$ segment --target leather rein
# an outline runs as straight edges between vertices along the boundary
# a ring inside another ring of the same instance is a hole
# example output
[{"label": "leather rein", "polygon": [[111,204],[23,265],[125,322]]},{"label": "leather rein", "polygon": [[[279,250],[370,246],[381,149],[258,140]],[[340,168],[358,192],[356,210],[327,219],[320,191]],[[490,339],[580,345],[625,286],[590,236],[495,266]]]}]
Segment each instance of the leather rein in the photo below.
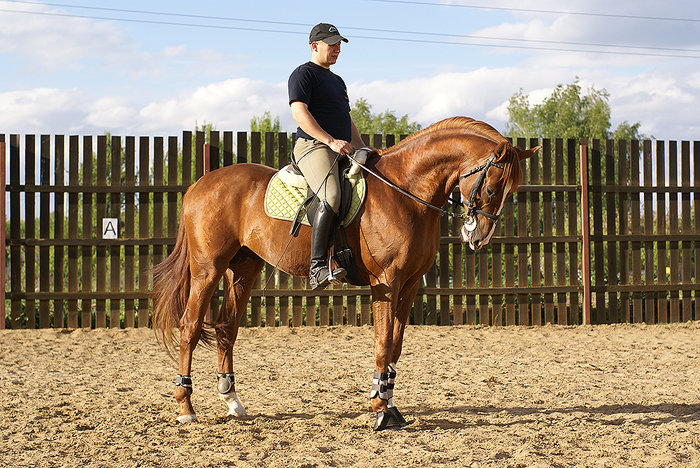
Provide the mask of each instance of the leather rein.
[{"label": "leather rein", "polygon": [[[460,180],[480,172],[478,179],[472,187],[466,203],[466,212],[462,214],[453,213],[423,200],[407,191],[397,186],[355,159],[352,154],[347,156],[362,168],[393,189],[419,203],[431,209],[439,212],[445,215],[469,220],[467,222],[473,222],[475,215],[479,214],[496,221],[500,216],[488,213],[475,207],[476,196],[481,189],[488,171],[490,167],[495,167],[504,170],[504,165],[494,162],[496,155],[492,152],[485,163],[472,169],[466,173],[458,175]],[[462,203],[450,197],[448,201],[458,204]]]}]

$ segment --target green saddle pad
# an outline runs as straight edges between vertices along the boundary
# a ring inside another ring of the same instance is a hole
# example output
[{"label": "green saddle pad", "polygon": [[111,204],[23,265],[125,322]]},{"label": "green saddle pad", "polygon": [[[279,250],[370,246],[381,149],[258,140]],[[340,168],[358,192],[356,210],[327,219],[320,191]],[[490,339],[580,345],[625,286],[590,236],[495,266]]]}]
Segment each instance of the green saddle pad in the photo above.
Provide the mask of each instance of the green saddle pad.
[{"label": "green saddle pad", "polygon": [[[294,221],[298,210],[307,197],[307,187],[305,183],[294,183],[293,185],[285,183],[280,177],[280,171],[273,176],[268,184],[265,195],[264,208],[267,215],[273,218],[290,221]],[[361,171],[357,174],[345,177],[353,184],[351,207],[341,223],[342,226],[347,226],[353,221],[364,201],[366,194],[366,181]],[[308,226],[309,224],[306,217],[306,209],[302,209],[299,213],[302,223]]]}]

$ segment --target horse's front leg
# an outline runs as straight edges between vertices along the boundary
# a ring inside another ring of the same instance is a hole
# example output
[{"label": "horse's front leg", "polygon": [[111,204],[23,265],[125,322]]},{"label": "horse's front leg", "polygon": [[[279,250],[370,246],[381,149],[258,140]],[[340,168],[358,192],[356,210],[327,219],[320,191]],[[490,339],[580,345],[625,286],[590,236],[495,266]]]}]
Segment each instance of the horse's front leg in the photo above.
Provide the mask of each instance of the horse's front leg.
[{"label": "horse's front leg", "polygon": [[407,423],[392,402],[394,380],[396,376],[394,356],[395,339],[394,334],[397,318],[396,314],[397,294],[389,287],[381,284],[372,287],[373,301],[375,371],[373,377],[370,399],[372,409],[377,415],[375,430],[382,430],[392,427],[402,427]]}]

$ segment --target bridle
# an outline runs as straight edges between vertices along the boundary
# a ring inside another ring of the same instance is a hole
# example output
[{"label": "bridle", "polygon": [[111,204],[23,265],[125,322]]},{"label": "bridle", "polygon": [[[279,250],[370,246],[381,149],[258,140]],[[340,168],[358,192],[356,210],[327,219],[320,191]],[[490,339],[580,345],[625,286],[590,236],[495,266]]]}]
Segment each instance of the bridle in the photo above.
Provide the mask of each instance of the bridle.
[{"label": "bridle", "polygon": [[[496,155],[492,152],[485,163],[472,169],[466,173],[458,175],[460,180],[480,172],[478,179],[472,187],[466,203],[466,212],[463,214],[454,213],[437,206],[431,204],[392,183],[363,164],[355,159],[352,154],[347,156],[362,168],[390,187],[402,194],[427,207],[448,216],[457,217],[465,220],[465,225],[469,231],[476,228],[476,214],[481,215],[495,221],[499,218],[500,213],[496,215],[491,214],[475,207],[476,197],[482,187],[489,168],[494,167],[504,170],[504,165],[494,162]],[[457,204],[462,204],[458,201],[451,198],[447,200]]]},{"label": "bridle", "polygon": [[487,173],[490,167],[495,167],[504,170],[504,165],[493,162],[496,156],[493,152],[485,163],[480,166],[474,168],[468,172],[459,176],[460,180],[480,172],[477,180],[472,187],[466,203],[466,212],[464,216],[467,226],[473,223],[474,228],[476,224],[475,217],[478,214],[495,221],[499,218],[500,214],[490,214],[480,209],[476,209],[475,204],[476,197],[483,185]]}]

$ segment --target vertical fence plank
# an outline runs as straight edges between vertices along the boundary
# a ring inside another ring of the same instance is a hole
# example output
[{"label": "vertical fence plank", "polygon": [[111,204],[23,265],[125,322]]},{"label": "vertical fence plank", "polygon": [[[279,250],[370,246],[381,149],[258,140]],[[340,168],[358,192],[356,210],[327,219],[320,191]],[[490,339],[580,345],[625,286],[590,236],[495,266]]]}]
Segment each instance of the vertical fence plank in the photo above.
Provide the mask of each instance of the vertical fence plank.
[{"label": "vertical fence plank", "polygon": [[[302,296],[292,296],[292,327],[298,327],[303,324],[302,307]],[[292,279],[292,286],[294,290],[298,290],[302,288],[303,284],[301,278],[294,276]]]},{"label": "vertical fence plank", "polygon": [[[251,132],[250,137],[251,158],[250,162],[258,164],[261,162],[261,156],[262,144],[260,132]],[[257,327],[261,326],[261,298],[259,297],[252,297],[250,301],[251,305],[251,321],[249,325]],[[261,275],[258,275],[253,285],[253,289],[261,289]]]},{"label": "vertical fence plank", "polygon": [[[50,135],[41,135],[40,145],[40,184],[42,188],[40,195],[40,216],[39,237],[44,240],[50,238],[50,194],[47,190],[50,185]],[[40,282],[39,286],[42,293],[46,293],[50,292],[50,247],[47,245],[42,245],[39,249],[39,270]],[[41,300],[39,306],[39,328],[48,328],[50,325],[50,300]]]},{"label": "vertical fence plank", "polygon": [[[654,207],[652,201],[652,192],[644,191],[644,236],[646,240],[644,244],[644,264],[645,276],[644,281],[645,285],[649,286],[655,284],[655,278],[654,242],[652,241],[654,234]],[[653,187],[651,141],[646,139],[643,143],[643,183],[644,187]],[[654,292],[646,291],[644,295],[644,321],[648,324],[656,323]]]},{"label": "vertical fence plank", "polygon": [[[135,166],[136,151],[135,148],[135,137],[131,136],[127,136],[125,142],[125,184],[126,188],[125,197],[125,211],[124,234],[126,239],[134,239],[135,235],[135,192],[131,191],[136,187]],[[127,295],[134,292],[135,280],[135,249],[133,244],[131,245],[125,245],[124,290]],[[135,303],[134,299],[126,299],[125,304],[124,323],[126,328],[130,328],[134,327],[134,307]]]},{"label": "vertical fence plank", "polygon": [[[514,253],[515,249],[513,243],[509,242],[504,245],[505,249],[505,288],[511,288],[515,287],[515,258]],[[513,238],[515,233],[514,228],[514,221],[515,215],[514,210],[513,201],[509,200],[504,207],[502,220],[504,221],[505,231],[505,236],[509,238]],[[506,294],[505,298],[506,310],[505,315],[506,325],[516,325],[516,294]]]},{"label": "vertical fence plank", "polygon": [[[21,230],[20,193],[17,187],[20,185],[20,136],[13,133],[10,137],[10,174],[9,181],[11,186],[14,187],[10,192],[10,239],[14,241],[22,236]],[[22,262],[21,255],[21,247],[18,243],[14,242],[10,244],[10,287],[12,292],[22,290],[21,281],[22,276],[21,269]],[[14,329],[22,327],[21,321],[22,305],[21,300],[13,296],[11,301],[10,316],[10,327]]]},{"label": "vertical fence plank", "polygon": [[[451,245],[453,258],[452,288],[460,288],[464,287],[465,279],[465,269],[466,271],[466,288],[474,287],[476,279],[475,275],[474,266],[475,259],[471,252],[467,252],[464,256],[462,242],[455,242]],[[466,314],[467,318],[466,322],[464,316],[463,299],[463,295],[453,295],[453,320],[455,325],[459,325],[472,322],[476,323],[476,318],[475,295],[466,295],[467,310]],[[461,219],[456,217],[452,217],[448,222],[451,226],[449,231],[449,235],[458,237],[461,226]],[[456,204],[453,204],[452,213],[459,213],[462,208]],[[453,192],[453,198],[459,199],[460,195],[458,189]]]},{"label": "vertical fence plank", "polygon": [[[121,185],[121,177],[122,149],[121,138],[117,136],[111,136],[111,156],[110,179],[110,186],[113,188]],[[121,282],[120,277],[122,269],[121,264],[121,247],[117,244],[110,245],[110,293],[116,293],[121,291]],[[124,220],[121,216],[121,206],[122,198],[120,193],[112,191],[110,195],[110,217],[119,219],[118,228],[119,232],[123,232],[123,228]],[[110,298],[110,328],[121,328],[121,303],[120,299]]]},{"label": "vertical fence plank", "polygon": [[[687,321],[692,320],[692,290],[687,287],[693,284],[692,273],[693,268],[692,249],[692,241],[688,240],[683,240],[681,244],[682,252],[682,275],[681,279],[684,287],[682,294],[682,321]],[[681,192],[681,206],[682,234],[687,236],[692,234],[691,207],[690,199],[692,195],[687,191]],[[681,146],[681,187],[691,187],[690,170],[690,141],[682,141]]]},{"label": "vertical fence plank", "polygon": [[[69,141],[69,182],[70,186],[79,186],[79,137],[75,135],[71,135]],[[78,246],[74,244],[68,246],[68,291],[75,294],[78,290]],[[68,224],[68,239],[74,241],[78,239],[78,193],[69,193]],[[68,328],[78,328],[78,321],[77,300],[72,299],[68,301]]]},{"label": "vertical fence plank", "polygon": [[[573,186],[579,184],[580,173],[578,174],[576,168],[579,164],[576,163],[580,158],[580,141],[569,139],[567,142],[567,156],[568,160],[567,165],[567,184]],[[578,274],[573,272],[578,272],[580,268],[578,261],[579,255],[579,243],[576,239],[568,243],[569,267],[569,286],[579,286]],[[569,306],[568,316],[567,320],[569,324],[578,324],[582,323],[579,308],[579,293],[573,290],[569,295],[568,308]],[[580,216],[568,216],[568,231],[570,236],[577,236]],[[568,212],[573,213],[578,212],[577,193],[569,191],[567,195]],[[581,193],[585,189],[581,188]]]},{"label": "vertical fence plank", "polygon": [[[529,246],[525,239],[529,239],[528,232],[528,206],[527,202],[528,196],[523,192],[515,194],[515,200],[517,204],[517,236],[518,240],[517,251],[517,283],[519,288],[527,288],[530,277],[529,273],[528,250]],[[525,293],[519,293],[517,301],[518,319],[518,324],[523,325],[530,325],[529,302],[529,294]],[[520,161],[523,178],[523,185],[527,184],[527,174],[526,161]],[[517,145],[521,150],[526,148],[524,138],[517,138]]]},{"label": "vertical fence plank", "polygon": [[[100,187],[105,188],[107,180],[107,169],[106,165],[107,161],[107,139],[106,135],[100,135],[97,139],[96,183]],[[107,247],[99,244],[96,248],[96,291],[103,293],[106,291],[106,269]],[[96,217],[95,224],[98,232],[97,239],[102,239],[102,219],[107,217],[106,192],[101,191],[96,194]],[[95,302],[95,328],[104,328],[107,326],[106,315],[106,299],[97,299]]]},{"label": "vertical fence plank", "polygon": [[[438,250],[439,262],[439,285],[441,292],[447,292],[450,284],[450,270],[449,265],[450,261],[449,254],[449,245],[441,242]],[[450,325],[450,311],[449,296],[444,294],[439,294],[439,312],[440,326]],[[440,216],[440,229],[441,237],[445,237],[449,235],[449,221],[446,216]]]},{"label": "vertical fence plank", "polygon": [[0,265],[0,277],[2,280],[2,295],[0,305],[0,330],[6,329],[6,288],[7,284],[6,277],[6,265],[8,256],[6,240],[6,227],[7,223],[5,202],[6,204],[6,148],[5,135],[0,132],[0,187],[2,191],[0,193],[0,219],[4,227],[0,232],[0,244],[4,253],[3,261]]},{"label": "vertical fence plank", "polygon": [[[669,179],[669,232],[674,233],[679,233],[678,192],[678,167],[679,165],[676,141],[669,141],[669,159],[668,163]],[[671,285],[677,285],[680,281],[680,262],[678,246],[678,241],[670,241],[669,246],[670,280]],[[670,322],[680,322],[680,302],[678,290],[670,290]]]},{"label": "vertical fence plank", "polygon": [[[82,229],[81,236],[84,242],[81,247],[82,269],[80,289],[82,290],[91,291],[93,286],[92,254],[93,250],[89,240],[94,239],[94,229],[92,212],[93,204],[93,193],[88,190],[92,186],[94,157],[92,149],[93,141],[92,136],[83,136],[83,163],[82,186],[88,188],[82,195]],[[92,300],[83,298],[81,301],[81,328],[92,328]]]},{"label": "vertical fence plank", "polygon": [[[554,213],[552,201],[552,191],[545,191],[542,196],[542,210],[543,214],[542,233],[545,238],[552,238],[553,232],[553,217]],[[552,184],[552,148],[550,139],[544,139],[542,143],[543,147],[541,152],[542,162],[542,184],[546,186]],[[554,244],[551,242],[545,242],[543,246],[544,268],[544,287],[554,286],[554,261],[553,248]],[[544,293],[544,324],[551,324],[555,323],[555,316],[554,293]]]},{"label": "vertical fence plank", "polygon": [[[556,242],[556,281],[558,286],[565,286],[567,282],[566,267],[566,244],[563,242]],[[555,229],[557,238],[566,236],[565,227],[565,213],[564,194],[561,192],[555,192]],[[555,145],[555,185],[564,185],[564,157],[563,140],[556,138]],[[557,324],[568,324],[567,303],[567,294],[560,291],[557,295]]]},{"label": "vertical fence plank", "polygon": [[[60,243],[64,237],[64,224],[65,220],[64,215],[65,196],[64,189],[65,181],[64,177],[65,171],[65,141],[63,135],[55,135],[55,155],[54,168],[55,172],[54,221],[54,237],[57,243],[54,247],[54,283],[53,288],[56,293],[64,292],[64,247]],[[53,300],[53,324],[55,328],[62,328],[65,326],[64,313],[64,300]]]},{"label": "vertical fence plank", "polygon": [[223,166],[229,166],[233,164],[233,132],[229,131],[225,131],[223,134]]},{"label": "vertical fence plank", "polygon": [[[163,137],[155,137],[153,143],[153,186],[164,186],[164,158],[165,154],[164,141]],[[152,238],[158,239],[163,238],[164,233],[163,212],[163,192],[159,191],[155,191],[152,195],[153,201],[153,227]],[[163,244],[154,244],[152,257],[150,263],[154,266],[162,262],[164,258]]]},{"label": "vertical fence plank", "polygon": [[[139,171],[138,186],[142,189],[138,194],[138,210],[139,214],[138,219],[139,224],[138,237],[140,241],[149,237],[150,194],[147,189],[150,184],[149,166],[150,146],[149,137],[142,136],[139,140]],[[144,244],[139,243],[138,254],[139,252],[138,265],[138,281],[139,293],[144,294],[149,294],[149,281],[150,259],[149,246]],[[138,302],[138,328],[149,326],[149,308],[148,299],[140,298]]]},{"label": "vertical fence plank", "polygon": [[[642,294],[639,288],[642,285],[641,274],[642,267],[641,262],[641,241],[636,240],[631,243],[632,255],[632,284],[636,287],[632,295],[633,321],[637,323],[643,322],[643,307]],[[639,141],[633,140],[630,145],[631,149],[630,154],[630,187],[639,187],[640,173],[639,167],[640,159],[640,154]],[[641,212],[640,197],[638,193],[633,193],[630,201],[631,217],[631,233],[637,239],[641,239]]]},{"label": "vertical fence plank", "polygon": [[[167,160],[167,186],[178,186],[178,139],[174,136],[168,137]],[[167,194],[167,236],[170,238],[176,238],[178,230],[178,193],[170,188]],[[168,254],[172,251],[174,244],[168,245]]]},{"label": "vertical fence plank", "polygon": [[[616,200],[617,194],[613,192],[604,194],[606,211],[606,223],[604,235],[612,236],[616,235]],[[608,274],[607,275],[607,285],[618,285],[617,272],[617,255],[618,249],[617,242],[608,240],[606,245]],[[605,159],[605,184],[612,187],[616,185],[615,176],[615,149],[613,140],[606,140]],[[610,322],[619,322],[617,292],[613,291],[607,291],[607,317]]]},{"label": "vertical fence plank", "polygon": [[[603,157],[601,153],[601,149],[600,140],[594,139],[592,143],[589,161],[591,169],[590,176],[590,184],[593,190],[590,196],[592,216],[593,237],[594,239],[592,263],[595,276],[595,309],[592,313],[592,317],[593,323],[600,324],[608,323],[608,319],[606,316],[606,309],[604,289],[605,289],[605,263],[603,229],[603,207],[601,185],[602,187],[602,169]],[[582,190],[587,190],[588,188],[582,186]]]},{"label": "vertical fence plank", "polygon": [[[490,243],[486,251],[482,250],[478,255],[479,272],[478,273],[478,287],[482,290],[489,288],[489,275],[490,271],[489,266],[489,259],[493,257],[494,244]],[[491,295],[484,293],[479,293],[479,324],[484,325],[488,325],[492,324],[490,315],[489,300]]]},{"label": "vertical fence plank", "polygon": [[[618,185],[624,187],[628,187],[628,172],[629,156],[627,142],[621,139],[618,143]],[[621,191],[619,203],[619,234],[623,236],[629,234],[629,195]],[[620,259],[619,263],[620,271],[620,285],[629,285],[629,242],[625,241],[620,241]],[[631,320],[629,293],[623,292],[620,295],[620,310],[621,320],[625,322],[630,322]]]},{"label": "vertical fence plank", "polygon": [[[700,232],[700,141],[693,141],[693,161],[694,173],[693,182],[694,191],[693,195],[694,215],[694,234],[697,236]],[[700,307],[700,289],[697,287],[700,286],[700,241],[695,241],[694,260],[695,269],[694,272],[694,283],[696,286],[694,293],[695,302],[694,313],[694,320],[700,320],[700,312],[698,308]]]},{"label": "vertical fence plank", "polygon": [[[656,271],[658,284],[668,284],[668,279],[666,271],[667,267],[667,245],[666,241],[656,241],[657,255],[657,267]],[[666,222],[666,201],[667,193],[663,191],[657,190],[656,195],[657,212],[656,221],[656,235],[667,235]],[[666,175],[665,146],[663,141],[656,141],[656,184],[660,187],[667,187]],[[657,299],[657,314],[659,323],[668,323],[668,307],[667,292],[659,292]]]},{"label": "vertical fence plank", "polygon": [[[26,186],[25,195],[25,239],[36,239],[35,212],[36,200],[34,188],[35,184],[36,148],[35,135],[25,135],[25,182]],[[26,245],[24,249],[25,253],[25,292],[30,293],[35,292],[36,276],[35,253],[35,247],[32,245]],[[25,299],[25,307],[26,327],[30,329],[36,328],[36,302],[32,299]]]},{"label": "vertical fence plank", "polygon": [[[540,293],[536,292],[542,285],[541,270],[541,243],[536,241],[541,231],[541,217],[540,196],[539,192],[531,192],[529,198],[529,217],[531,225],[531,230],[530,234],[532,242],[530,245],[531,255],[530,275],[532,295],[532,325],[542,325],[542,298]],[[530,184],[535,185],[541,184],[539,171],[540,163],[537,159],[532,158],[528,161],[529,169]],[[539,145],[538,139],[531,139],[529,145],[530,149]],[[539,154],[535,157],[539,158]]]},{"label": "vertical fence plank", "polygon": [[[500,242],[497,243],[491,242],[492,264],[491,280],[493,288],[503,288],[502,256],[504,243]],[[491,295],[492,303],[492,324],[499,326],[504,324],[504,318],[503,307],[504,295],[500,294],[496,295]],[[496,229],[503,232],[503,216]]]}]

